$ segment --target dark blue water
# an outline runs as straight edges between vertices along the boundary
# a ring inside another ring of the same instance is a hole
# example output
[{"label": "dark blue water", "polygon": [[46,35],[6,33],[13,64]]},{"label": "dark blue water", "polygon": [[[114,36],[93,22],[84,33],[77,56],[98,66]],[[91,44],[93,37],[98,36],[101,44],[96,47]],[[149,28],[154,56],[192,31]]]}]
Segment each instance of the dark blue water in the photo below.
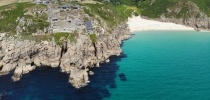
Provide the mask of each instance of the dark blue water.
[{"label": "dark blue water", "polygon": [[118,57],[114,56],[110,58],[111,62],[107,64],[102,64],[100,68],[95,68],[92,70],[96,73],[92,76],[90,76],[90,84],[86,87],[79,89],[73,88],[68,82],[68,75],[60,72],[58,68],[54,69],[50,68],[39,68],[29,74],[23,76],[20,82],[12,82],[10,76],[6,76],[0,77],[0,92],[5,92],[8,94],[2,100],[99,100],[103,99],[112,100],[180,100],[210,100],[210,33],[206,32],[180,31],[143,31],[141,32],[136,32],[132,38],[124,42],[123,47],[123,54]]},{"label": "dark blue water", "polygon": [[59,69],[57,68],[54,69],[45,67],[46,68],[39,68],[29,74],[23,76],[20,82],[12,82],[10,77],[9,75],[1,77],[0,78],[0,92],[5,92],[7,93],[3,100],[100,100],[106,97],[107,98],[111,96],[111,94],[108,88],[116,88],[115,79],[118,76],[116,72],[119,70],[119,66],[116,65],[116,62],[121,60],[120,59],[127,56],[123,54],[122,55],[118,57],[114,56],[110,58],[111,62],[107,64],[102,64],[100,68],[95,68],[92,70],[96,73],[92,76],[90,76],[90,80],[91,80],[90,84],[86,87],[80,89],[76,89],[71,86],[68,82],[68,75],[64,73],[59,72]]}]

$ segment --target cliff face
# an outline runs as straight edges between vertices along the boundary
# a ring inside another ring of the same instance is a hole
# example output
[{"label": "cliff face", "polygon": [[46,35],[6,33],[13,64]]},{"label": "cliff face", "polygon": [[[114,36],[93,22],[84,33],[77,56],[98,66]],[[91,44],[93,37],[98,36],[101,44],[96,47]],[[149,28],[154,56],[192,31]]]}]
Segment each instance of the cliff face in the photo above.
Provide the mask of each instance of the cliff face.
[{"label": "cliff face", "polygon": [[88,34],[84,35],[85,34],[79,34],[78,38],[76,43],[64,42],[62,46],[58,46],[52,41],[44,41],[40,43],[29,40],[24,40],[24,41],[12,38],[13,37],[7,38],[5,37],[5,33],[0,33],[0,76],[5,75],[10,73],[14,73],[12,77],[13,80],[16,81],[20,80],[21,76],[28,73],[33,70],[39,67],[47,66],[52,67],[60,67],[61,71],[65,73],[69,74],[69,81],[75,88],[79,88],[87,85],[89,81],[88,78],[89,74],[94,74],[90,69],[96,66],[100,67],[100,63],[109,62],[109,57],[112,55],[119,55],[122,51],[120,47],[122,40],[130,38],[130,33],[127,24],[123,23],[116,28],[111,34],[98,34],[97,38],[97,42],[93,43],[90,38]]}]

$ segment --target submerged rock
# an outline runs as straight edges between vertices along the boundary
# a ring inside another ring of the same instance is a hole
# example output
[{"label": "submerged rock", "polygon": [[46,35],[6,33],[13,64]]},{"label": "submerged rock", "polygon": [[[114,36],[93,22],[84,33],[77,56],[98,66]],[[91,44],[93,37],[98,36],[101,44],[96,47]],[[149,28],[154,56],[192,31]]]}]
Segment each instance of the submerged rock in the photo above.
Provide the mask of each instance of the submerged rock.
[{"label": "submerged rock", "polygon": [[118,75],[121,81],[127,81],[127,78],[125,74],[123,73],[121,73]]}]

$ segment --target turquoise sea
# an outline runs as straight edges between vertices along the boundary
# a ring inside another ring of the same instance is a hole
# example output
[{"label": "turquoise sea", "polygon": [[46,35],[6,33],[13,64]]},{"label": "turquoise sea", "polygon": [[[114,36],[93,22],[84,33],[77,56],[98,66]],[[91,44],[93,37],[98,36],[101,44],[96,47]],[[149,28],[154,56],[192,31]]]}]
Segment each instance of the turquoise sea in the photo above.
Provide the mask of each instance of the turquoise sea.
[{"label": "turquoise sea", "polygon": [[118,73],[123,73],[127,80],[128,81],[122,81],[117,77],[116,82],[117,88],[113,89],[110,89],[112,96],[106,100],[210,100],[210,32],[204,32],[182,31],[144,31],[142,32],[135,32],[133,37],[129,40],[125,41],[122,47],[124,52],[128,56],[117,63],[120,67]]},{"label": "turquoise sea", "polygon": [[10,77],[11,75],[0,77],[0,93],[6,93],[2,100],[210,100],[210,32],[182,31],[143,31],[141,32],[134,32],[133,37],[125,41],[122,45],[123,52],[121,56],[112,56],[110,59],[111,62],[106,64],[102,64],[101,67],[93,69],[95,73],[93,76],[90,76],[90,84],[86,87],[79,89],[73,88],[68,82],[68,75],[60,72],[58,68],[53,69],[45,67],[36,69],[29,74],[23,76],[20,82],[12,82]]}]

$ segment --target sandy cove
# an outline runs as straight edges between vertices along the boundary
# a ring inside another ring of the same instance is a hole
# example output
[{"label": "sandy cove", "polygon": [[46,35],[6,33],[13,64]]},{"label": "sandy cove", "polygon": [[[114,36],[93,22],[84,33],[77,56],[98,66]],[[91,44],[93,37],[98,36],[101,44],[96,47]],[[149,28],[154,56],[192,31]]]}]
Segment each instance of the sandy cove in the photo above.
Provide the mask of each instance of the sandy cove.
[{"label": "sandy cove", "polygon": [[127,23],[129,26],[131,32],[140,31],[155,30],[186,30],[193,31],[194,29],[195,28],[184,26],[185,25],[181,25],[173,23],[165,22],[161,22],[153,20],[144,19],[139,16],[135,17],[137,16],[133,16],[132,18],[129,18]]}]

